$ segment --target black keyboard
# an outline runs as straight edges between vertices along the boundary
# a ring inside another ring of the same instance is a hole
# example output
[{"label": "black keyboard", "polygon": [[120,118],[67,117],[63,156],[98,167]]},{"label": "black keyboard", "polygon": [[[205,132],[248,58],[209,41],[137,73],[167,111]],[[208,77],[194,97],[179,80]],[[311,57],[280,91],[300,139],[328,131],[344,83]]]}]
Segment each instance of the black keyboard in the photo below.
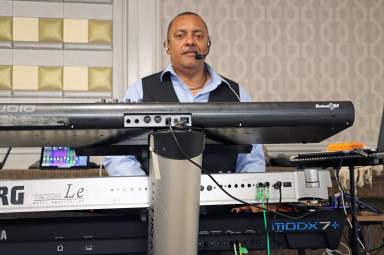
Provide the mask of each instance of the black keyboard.
[{"label": "black keyboard", "polygon": [[375,151],[369,150],[354,150],[350,151],[325,152],[311,153],[299,154],[291,159],[292,163],[299,166],[318,167],[327,167],[348,166],[373,165],[380,164],[380,159]]},{"label": "black keyboard", "polygon": [[[130,255],[147,254],[148,224],[141,219],[140,214],[132,213],[125,214],[125,210],[112,210],[108,212],[101,212],[96,214],[71,212],[67,215],[63,213],[32,213],[30,217],[26,215],[12,218],[0,219],[1,230],[7,234],[7,238],[0,239],[0,246],[1,254],[14,255],[21,255],[28,254],[32,250],[42,255],[58,254],[63,255],[83,254],[104,255],[125,254]],[[325,209],[305,216],[299,219],[294,219],[268,214],[268,230],[272,249],[312,249],[325,248],[336,249],[339,244],[344,227],[346,217],[342,210]],[[227,212],[216,212],[200,216],[199,228],[198,249],[200,255],[208,252],[233,251],[233,243],[239,242],[251,250],[266,250],[266,236],[262,213],[245,213],[235,214]],[[302,212],[288,213],[290,217],[302,216]],[[303,213],[307,210],[303,208]]]}]

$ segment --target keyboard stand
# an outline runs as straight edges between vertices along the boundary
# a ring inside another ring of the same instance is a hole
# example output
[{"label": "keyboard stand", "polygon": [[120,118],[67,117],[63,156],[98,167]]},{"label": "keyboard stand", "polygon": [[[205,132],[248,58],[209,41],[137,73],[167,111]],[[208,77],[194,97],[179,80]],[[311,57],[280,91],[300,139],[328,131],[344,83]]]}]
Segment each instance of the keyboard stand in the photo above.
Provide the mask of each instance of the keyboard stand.
[{"label": "keyboard stand", "polygon": [[149,254],[158,255],[163,255],[176,254],[175,251],[183,251],[183,255],[196,255],[198,252],[197,248],[198,239],[199,223],[200,183],[201,169],[191,163],[188,159],[192,159],[197,164],[202,165],[202,153],[204,149],[204,143],[205,135],[200,131],[180,129],[156,131],[149,136],[150,166],[150,171],[152,202],[149,212],[149,243],[148,241]]},{"label": "keyboard stand", "polygon": [[356,196],[356,192],[355,187],[356,189],[354,166],[351,165],[347,167],[349,168],[350,181],[351,203],[351,209],[352,225],[352,229],[350,234],[353,241],[351,243],[352,247],[352,253],[353,255],[357,254],[356,255],[360,254],[359,245],[357,241],[358,237],[358,226],[357,215]]}]

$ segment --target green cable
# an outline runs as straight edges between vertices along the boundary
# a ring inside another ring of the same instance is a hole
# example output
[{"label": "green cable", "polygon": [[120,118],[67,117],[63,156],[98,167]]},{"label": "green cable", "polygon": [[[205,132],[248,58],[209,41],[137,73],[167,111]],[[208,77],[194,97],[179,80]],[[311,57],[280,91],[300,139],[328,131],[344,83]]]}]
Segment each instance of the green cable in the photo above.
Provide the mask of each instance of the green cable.
[{"label": "green cable", "polygon": [[[270,244],[269,235],[268,231],[267,224],[266,209],[264,203],[264,188],[261,193],[262,193],[262,202],[264,221],[264,225],[266,233],[267,241],[267,255],[270,255]],[[266,193],[267,199],[269,196],[269,191],[267,191]]]}]

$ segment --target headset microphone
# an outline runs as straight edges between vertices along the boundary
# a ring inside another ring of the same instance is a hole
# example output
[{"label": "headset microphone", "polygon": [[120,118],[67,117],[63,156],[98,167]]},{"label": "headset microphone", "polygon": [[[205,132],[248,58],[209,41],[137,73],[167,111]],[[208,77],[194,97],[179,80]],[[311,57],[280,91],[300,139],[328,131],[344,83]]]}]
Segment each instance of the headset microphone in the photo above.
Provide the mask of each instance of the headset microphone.
[{"label": "headset microphone", "polygon": [[205,55],[200,53],[196,53],[195,58],[197,60],[201,60],[205,58],[207,56]]},{"label": "headset microphone", "polygon": [[210,38],[208,38],[207,49],[207,54],[196,53],[195,58],[197,60],[201,60],[205,59],[209,52],[211,44],[211,42]]}]

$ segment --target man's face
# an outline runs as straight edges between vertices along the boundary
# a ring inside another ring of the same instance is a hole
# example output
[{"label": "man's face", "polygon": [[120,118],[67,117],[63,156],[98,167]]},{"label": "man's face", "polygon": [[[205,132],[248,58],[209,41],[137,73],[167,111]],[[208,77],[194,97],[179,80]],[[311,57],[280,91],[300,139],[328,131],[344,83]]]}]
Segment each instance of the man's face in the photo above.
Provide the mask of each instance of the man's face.
[{"label": "man's face", "polygon": [[176,18],[173,22],[169,32],[168,39],[168,50],[167,52],[170,56],[171,62],[174,68],[178,69],[191,68],[195,68],[204,63],[204,60],[195,60],[196,53],[204,54],[204,55],[208,53],[208,32],[201,18],[197,16],[193,15],[184,15]]}]

